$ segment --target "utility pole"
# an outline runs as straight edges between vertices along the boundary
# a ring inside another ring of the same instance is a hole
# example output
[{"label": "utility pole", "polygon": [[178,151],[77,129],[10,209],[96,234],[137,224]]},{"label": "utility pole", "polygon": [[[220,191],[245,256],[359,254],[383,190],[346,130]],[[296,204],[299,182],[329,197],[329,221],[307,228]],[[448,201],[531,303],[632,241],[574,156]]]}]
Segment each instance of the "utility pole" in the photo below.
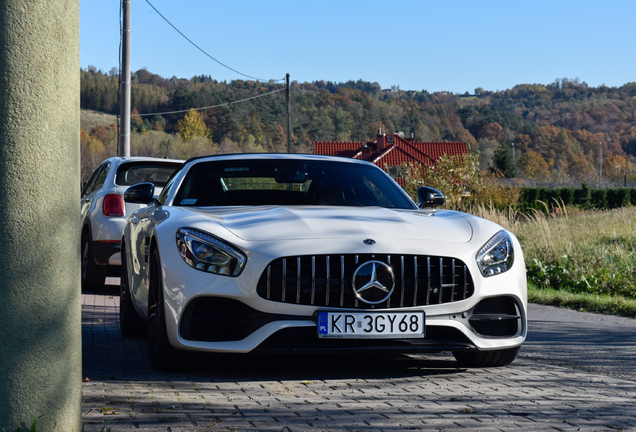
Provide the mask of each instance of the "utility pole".
[{"label": "utility pole", "polygon": [[287,153],[293,153],[292,135],[291,120],[291,99],[289,73],[286,73],[286,95],[287,117]]},{"label": "utility pole", "polygon": [[130,37],[131,21],[130,12],[131,0],[122,0],[123,21],[122,38],[122,68],[120,71],[120,131],[118,153],[119,157],[130,157],[130,126],[131,104],[131,87],[130,52]]}]

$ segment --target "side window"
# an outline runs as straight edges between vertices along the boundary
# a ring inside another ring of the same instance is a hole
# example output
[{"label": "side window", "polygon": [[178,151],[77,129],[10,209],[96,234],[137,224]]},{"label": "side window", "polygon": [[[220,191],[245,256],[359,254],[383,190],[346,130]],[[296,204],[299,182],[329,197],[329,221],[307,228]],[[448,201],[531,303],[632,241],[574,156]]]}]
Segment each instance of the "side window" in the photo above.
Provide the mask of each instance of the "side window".
[{"label": "side window", "polygon": [[111,162],[107,162],[109,163],[104,164],[104,167],[98,175],[94,185],[91,190],[93,190],[92,191],[101,189],[105,182],[111,165]]},{"label": "side window", "polygon": [[106,164],[102,164],[95,170],[85,185],[81,195],[83,197],[94,190],[95,183],[97,179],[105,168]]}]

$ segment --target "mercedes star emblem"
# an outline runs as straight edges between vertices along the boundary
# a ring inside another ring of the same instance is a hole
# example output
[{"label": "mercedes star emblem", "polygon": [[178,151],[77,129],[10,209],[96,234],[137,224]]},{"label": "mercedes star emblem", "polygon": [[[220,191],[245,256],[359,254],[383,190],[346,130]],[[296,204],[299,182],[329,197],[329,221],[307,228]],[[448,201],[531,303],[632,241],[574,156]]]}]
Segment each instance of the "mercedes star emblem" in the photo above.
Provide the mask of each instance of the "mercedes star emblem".
[{"label": "mercedes star emblem", "polygon": [[355,294],[358,299],[363,302],[372,305],[379,304],[389,299],[394,290],[395,284],[393,271],[390,266],[380,261],[369,261],[360,265],[354,273],[352,280],[352,287]]}]

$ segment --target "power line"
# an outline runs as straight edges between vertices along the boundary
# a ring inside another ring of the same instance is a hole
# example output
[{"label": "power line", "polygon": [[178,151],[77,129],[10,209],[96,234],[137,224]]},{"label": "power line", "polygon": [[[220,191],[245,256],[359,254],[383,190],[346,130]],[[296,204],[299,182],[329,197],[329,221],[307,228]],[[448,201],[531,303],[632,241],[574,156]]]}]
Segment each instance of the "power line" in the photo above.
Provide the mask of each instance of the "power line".
[{"label": "power line", "polygon": [[[186,36],[165,17],[151,4],[149,0],[145,0],[155,12],[162,18],[176,31],[184,38],[205,55],[224,67],[238,74],[246,77],[252,79],[259,81],[271,81],[268,80],[257,78],[244,74],[226,65],[215,58],[202,49]],[[275,81],[281,81],[279,80],[272,80]]]},{"label": "power line", "polygon": [[184,110],[173,111],[167,112],[149,113],[145,114],[134,114],[135,117],[139,116],[139,117],[155,115],[174,114],[187,112],[191,110],[200,111],[229,105],[243,102],[251,100],[270,95],[275,93],[280,92],[285,90],[285,88],[281,89],[275,90],[274,91],[255,96],[239,100],[217,105],[198,108],[192,108]]}]

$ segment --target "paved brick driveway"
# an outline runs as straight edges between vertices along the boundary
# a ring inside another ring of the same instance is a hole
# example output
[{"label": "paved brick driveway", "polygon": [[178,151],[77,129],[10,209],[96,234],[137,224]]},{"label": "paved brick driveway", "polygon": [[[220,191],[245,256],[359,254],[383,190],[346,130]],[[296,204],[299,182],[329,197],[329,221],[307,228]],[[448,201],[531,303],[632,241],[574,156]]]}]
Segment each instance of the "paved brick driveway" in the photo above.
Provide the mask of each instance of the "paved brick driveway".
[{"label": "paved brick driveway", "polygon": [[84,376],[91,380],[84,383],[83,421],[87,432],[104,430],[120,431],[326,431],[461,430],[489,431],[508,430],[582,430],[597,431],[636,430],[636,383],[517,359],[510,367],[494,369],[458,369],[451,357],[443,355],[411,356],[278,356],[219,357],[202,355],[194,357],[184,372],[169,374],[153,372],[147,365],[145,339],[122,339],[118,327],[117,295],[86,295],[82,298]]}]

